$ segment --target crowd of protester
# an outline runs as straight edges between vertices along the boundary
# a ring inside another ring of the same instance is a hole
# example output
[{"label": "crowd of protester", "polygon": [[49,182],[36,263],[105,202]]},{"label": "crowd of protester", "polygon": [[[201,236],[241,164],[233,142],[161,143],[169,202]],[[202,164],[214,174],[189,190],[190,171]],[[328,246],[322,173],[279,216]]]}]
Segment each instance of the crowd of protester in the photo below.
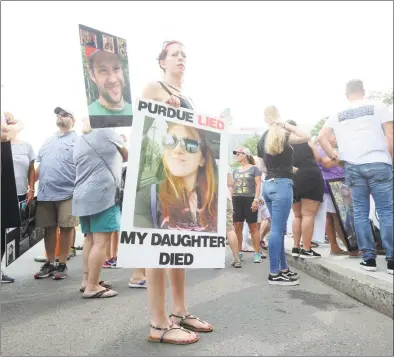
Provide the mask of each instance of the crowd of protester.
[{"label": "crowd of protester", "polygon": [[[393,275],[393,116],[384,105],[364,99],[364,89],[361,80],[347,83],[348,106],[340,109],[328,120],[315,141],[292,120],[284,121],[275,106],[265,107],[263,119],[268,127],[256,146],[257,158],[246,147],[232,148],[236,164],[235,168],[229,168],[227,178],[227,240],[233,254],[232,267],[241,268],[245,257],[245,237],[251,236],[253,263],[262,263],[265,256],[262,250],[268,250],[269,262],[268,282],[272,285],[299,285],[299,275],[290,270],[286,259],[285,244],[289,214],[293,211],[292,233],[294,242],[292,255],[301,259],[322,258],[312,241],[316,214],[323,201],[327,206],[326,231],[332,255],[360,255],[346,250],[346,239],[325,180],[333,178],[345,178],[354,201],[354,222],[359,250],[362,255],[361,267],[370,271],[376,270],[376,254],[369,218],[370,195],[374,199],[379,216],[382,241],[386,252],[387,272]],[[5,170],[15,176],[17,200],[32,201],[38,181],[36,225],[45,228],[45,262],[34,276],[35,279],[52,278],[59,281],[68,277],[67,261],[75,241],[75,230],[79,225],[84,236],[83,253],[83,274],[80,289],[83,298],[109,298],[117,295],[110,282],[100,280],[101,269],[117,267],[117,246],[119,237],[121,210],[120,192],[124,181],[128,158],[127,139],[109,128],[92,130],[88,118],[84,119],[82,135],[77,135],[74,128],[76,118],[70,110],[58,107],[54,111],[58,131],[46,139],[35,156],[31,144],[17,139],[22,125],[8,113],[7,122],[2,124],[2,258],[5,241],[5,229],[12,226],[3,219],[3,211],[10,203],[3,204],[3,186],[6,181]],[[198,332],[210,332],[214,329],[210,324],[189,313],[185,303],[185,269],[135,269],[128,285],[132,288],[146,288],[149,284],[148,295],[151,312],[151,326],[149,341],[182,344],[195,343],[198,339]],[[165,44],[159,57],[159,64],[164,73],[164,81],[151,83],[144,89],[144,98],[160,101],[175,107],[194,109],[192,102],[182,91],[183,66],[186,58],[183,45],[176,41]],[[165,309],[167,272],[171,281],[173,304],[170,319]],[[12,149],[13,169],[4,168],[3,152]],[[13,282],[12,278],[2,272],[2,283]],[[56,256],[57,243],[60,252]]]}]

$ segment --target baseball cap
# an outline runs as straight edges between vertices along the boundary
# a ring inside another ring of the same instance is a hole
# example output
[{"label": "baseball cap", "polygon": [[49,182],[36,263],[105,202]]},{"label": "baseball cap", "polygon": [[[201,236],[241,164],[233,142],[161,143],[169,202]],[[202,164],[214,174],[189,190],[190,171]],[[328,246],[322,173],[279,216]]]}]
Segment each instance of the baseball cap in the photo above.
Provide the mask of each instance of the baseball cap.
[{"label": "baseball cap", "polygon": [[243,153],[248,156],[252,156],[250,150],[248,148],[244,148],[242,147],[240,148],[236,149],[238,150],[233,151],[233,155],[236,155],[238,153]]},{"label": "baseball cap", "polygon": [[69,114],[67,115],[71,117],[71,118],[75,120],[75,118],[74,114],[70,110],[62,108],[63,107],[57,107],[54,109],[54,113],[57,115],[62,113]]}]

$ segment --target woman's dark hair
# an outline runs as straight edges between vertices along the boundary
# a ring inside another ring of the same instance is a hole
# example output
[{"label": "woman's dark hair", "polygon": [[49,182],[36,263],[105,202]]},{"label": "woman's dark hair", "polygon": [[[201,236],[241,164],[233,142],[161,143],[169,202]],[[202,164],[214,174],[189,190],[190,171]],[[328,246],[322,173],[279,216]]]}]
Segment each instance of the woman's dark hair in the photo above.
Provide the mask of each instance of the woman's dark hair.
[{"label": "woman's dark hair", "polygon": [[254,157],[250,155],[251,156],[247,156],[248,163],[252,165],[256,165],[256,163]]},{"label": "woman's dark hair", "polygon": [[178,44],[183,46],[183,44],[179,41],[174,40],[172,41],[167,41],[163,43],[163,47],[161,52],[160,53],[157,58],[160,67],[164,72],[165,70],[161,67],[160,62],[161,60],[165,60],[167,56],[168,52],[168,47],[174,44]]},{"label": "woman's dark hair", "polygon": [[285,122],[291,125],[296,126],[297,126],[297,123],[293,120],[288,120]]}]

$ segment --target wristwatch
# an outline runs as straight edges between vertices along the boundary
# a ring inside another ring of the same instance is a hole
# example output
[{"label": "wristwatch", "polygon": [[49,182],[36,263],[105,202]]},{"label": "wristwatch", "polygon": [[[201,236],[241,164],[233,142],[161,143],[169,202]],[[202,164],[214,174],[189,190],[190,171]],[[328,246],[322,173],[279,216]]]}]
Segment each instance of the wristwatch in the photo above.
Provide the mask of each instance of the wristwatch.
[{"label": "wristwatch", "polygon": [[257,202],[258,204],[259,200],[260,199],[255,198],[253,201],[253,202]]}]

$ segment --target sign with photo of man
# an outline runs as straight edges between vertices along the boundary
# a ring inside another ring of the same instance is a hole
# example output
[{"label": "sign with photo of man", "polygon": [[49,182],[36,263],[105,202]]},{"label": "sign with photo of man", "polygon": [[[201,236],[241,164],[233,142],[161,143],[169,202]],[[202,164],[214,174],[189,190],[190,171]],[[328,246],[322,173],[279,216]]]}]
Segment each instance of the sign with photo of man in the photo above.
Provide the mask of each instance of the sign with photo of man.
[{"label": "sign with photo of man", "polygon": [[79,34],[83,68],[84,82],[91,128],[118,127],[126,127],[132,125],[132,109],[130,83],[127,52],[127,44],[126,40],[79,24]]}]

